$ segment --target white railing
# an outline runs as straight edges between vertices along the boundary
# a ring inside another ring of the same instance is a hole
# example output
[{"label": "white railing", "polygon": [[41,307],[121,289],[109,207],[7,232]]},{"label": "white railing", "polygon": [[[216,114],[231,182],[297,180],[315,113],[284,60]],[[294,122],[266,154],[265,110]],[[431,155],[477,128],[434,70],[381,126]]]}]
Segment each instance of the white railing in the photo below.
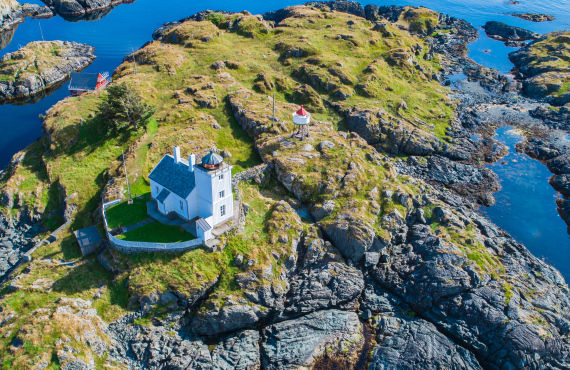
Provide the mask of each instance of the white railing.
[{"label": "white railing", "polygon": [[197,248],[204,244],[201,238],[180,242],[172,243],[160,243],[150,242],[130,241],[119,239],[111,235],[107,222],[105,210],[109,207],[121,202],[119,199],[107,203],[104,203],[102,207],[103,219],[107,237],[111,245],[120,252],[129,254],[147,252],[180,252]]}]

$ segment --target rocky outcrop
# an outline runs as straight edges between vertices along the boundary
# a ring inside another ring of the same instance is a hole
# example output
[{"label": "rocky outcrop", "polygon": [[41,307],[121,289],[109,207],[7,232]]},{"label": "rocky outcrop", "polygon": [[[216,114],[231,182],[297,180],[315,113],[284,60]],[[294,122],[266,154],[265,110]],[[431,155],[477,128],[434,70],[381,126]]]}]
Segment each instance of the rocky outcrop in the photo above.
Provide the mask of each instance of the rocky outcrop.
[{"label": "rocky outcrop", "polygon": [[523,41],[538,39],[539,35],[533,32],[519,27],[511,26],[501,22],[493,21],[488,21],[483,27],[487,35],[492,38],[497,40],[502,41],[508,46],[520,46]]},{"label": "rocky outcrop", "polygon": [[52,11],[47,7],[34,4],[30,4],[26,3],[22,5],[16,0],[0,0],[0,30],[3,34],[13,28],[18,24],[24,21],[24,17],[47,18],[53,16]]},{"label": "rocky outcrop", "polygon": [[12,26],[22,21],[16,15],[21,6],[17,0],[0,0],[0,29],[10,28]]},{"label": "rocky outcrop", "polygon": [[41,0],[59,14],[65,17],[82,17],[87,16],[92,13],[102,12],[120,4],[133,2],[135,0]]},{"label": "rocky outcrop", "polygon": [[377,111],[353,109],[347,114],[346,123],[350,130],[356,132],[370,144],[380,150],[395,154],[412,155],[430,155],[440,151],[442,144],[435,136],[430,135],[415,127],[410,123],[402,120],[394,118],[381,109]]},{"label": "rocky outcrop", "polygon": [[32,97],[68,79],[71,72],[82,70],[86,67],[95,59],[94,48],[88,45],[71,42],[55,41],[43,42],[37,41],[28,44],[18,51],[7,54],[0,60],[0,75],[4,76],[0,83],[0,101],[7,101]]},{"label": "rocky outcrop", "polygon": [[18,218],[6,218],[0,212],[0,278],[14,266],[19,262],[25,252],[34,246],[38,241],[34,239],[42,230],[41,226],[36,219],[31,218],[26,209],[18,213]]},{"label": "rocky outcrop", "polygon": [[438,331],[434,325],[426,321],[412,318],[396,317],[387,316],[380,319],[377,342],[381,343],[374,348],[369,369],[373,370],[405,368],[413,368],[421,362],[422,369],[482,369],[473,354],[464,348],[454,343],[447,337]]},{"label": "rocky outcrop", "polygon": [[298,263],[298,268],[291,280],[290,287],[285,304],[284,316],[304,314],[320,310],[333,308],[350,309],[354,307],[364,287],[363,273],[356,268],[346,264],[338,252],[331,243],[319,238],[306,238],[302,251],[303,258]]},{"label": "rocky outcrop", "polygon": [[493,202],[493,193],[499,189],[497,176],[489,169],[471,164],[454,161],[442,156],[435,155],[430,157],[424,162],[420,162],[414,157],[409,157],[408,162],[413,166],[404,166],[399,163],[396,165],[402,173],[406,173],[422,179],[433,184],[437,183],[455,191],[460,194],[483,205],[491,205]]},{"label": "rocky outcrop", "polygon": [[260,368],[260,352],[259,343],[261,339],[259,331],[253,330],[246,330],[224,339],[218,344],[214,348],[212,352],[212,360],[213,368],[226,370],[241,369],[243,370]]},{"label": "rocky outcrop", "polygon": [[[559,273],[533,256],[521,245],[488,221],[463,206],[458,198],[440,193],[439,199],[452,206],[454,210],[442,205],[440,210],[433,209],[432,219],[450,228],[470,228],[475,231],[473,239],[461,239],[434,234],[429,226],[420,223],[411,225],[402,243],[385,247],[382,252],[389,255],[385,263],[380,263],[372,275],[381,286],[407,303],[418,316],[431,322],[448,337],[474,353],[479,361],[498,367],[539,367],[545,364],[555,367],[564,367],[568,350],[563,338],[567,335],[570,322],[570,317],[564,309],[544,312],[545,302],[548,307],[570,307],[570,297]],[[484,263],[476,262],[477,254],[486,255]],[[541,292],[539,296],[525,293],[532,290]],[[469,249],[463,257],[460,250],[465,248]],[[504,270],[504,275],[495,271]],[[522,280],[516,276],[526,276]]]},{"label": "rocky outcrop", "polygon": [[162,327],[149,327],[138,325],[131,325],[119,321],[110,325],[109,330],[116,344],[109,350],[109,358],[127,365],[132,368],[207,368],[211,368],[211,356],[207,346],[200,339],[186,337]]},{"label": "rocky outcrop", "polygon": [[348,1],[343,0],[339,1],[316,1],[307,3],[308,6],[313,6],[320,7],[335,11],[343,12],[355,15],[361,17],[365,18],[365,13],[363,7],[359,2],[353,1]]},{"label": "rocky outcrop", "polygon": [[517,77],[522,80],[523,86],[523,92],[528,96],[534,98],[546,98],[551,104],[558,105],[563,105],[570,102],[570,93],[565,86],[570,80],[570,66],[568,60],[568,56],[570,41],[570,31],[550,33],[514,52],[509,54],[509,58],[515,66],[515,73]]},{"label": "rocky outcrop", "polygon": [[371,283],[364,291],[362,301],[362,317],[367,319],[376,331],[376,339],[377,345],[372,349],[369,369],[379,370],[389,368],[413,368],[417,366],[427,369],[480,369],[481,367],[474,354],[453,341],[437,329],[437,327],[428,321],[417,317],[410,307],[400,302],[393,296],[380,289],[375,289]]}]

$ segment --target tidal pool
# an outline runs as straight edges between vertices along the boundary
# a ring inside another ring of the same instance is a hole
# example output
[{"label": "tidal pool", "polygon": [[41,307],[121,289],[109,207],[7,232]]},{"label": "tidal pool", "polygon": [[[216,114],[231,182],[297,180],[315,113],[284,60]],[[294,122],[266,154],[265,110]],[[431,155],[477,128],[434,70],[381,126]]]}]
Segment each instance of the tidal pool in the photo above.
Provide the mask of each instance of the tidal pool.
[{"label": "tidal pool", "polygon": [[561,196],[549,185],[548,180],[552,175],[546,166],[524,154],[516,152],[515,145],[525,139],[511,127],[501,127],[496,132],[495,139],[507,146],[510,151],[507,155],[488,167],[498,175],[500,179],[501,189],[495,195],[496,203],[490,207],[481,207],[480,211],[496,224],[508,232],[518,241],[522,243],[536,256],[555,266],[562,274],[566,280],[570,282],[570,237],[567,232],[567,225],[558,214],[555,199]]}]

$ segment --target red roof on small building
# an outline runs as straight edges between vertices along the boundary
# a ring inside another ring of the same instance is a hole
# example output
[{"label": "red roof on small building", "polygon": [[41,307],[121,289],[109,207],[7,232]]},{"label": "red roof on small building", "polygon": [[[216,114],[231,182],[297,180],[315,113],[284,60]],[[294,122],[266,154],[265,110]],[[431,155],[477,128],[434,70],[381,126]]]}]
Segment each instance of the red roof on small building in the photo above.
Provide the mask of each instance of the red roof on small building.
[{"label": "red roof on small building", "polygon": [[309,113],[305,110],[304,109],[302,104],[301,107],[296,113],[296,114],[301,116],[305,116]]}]

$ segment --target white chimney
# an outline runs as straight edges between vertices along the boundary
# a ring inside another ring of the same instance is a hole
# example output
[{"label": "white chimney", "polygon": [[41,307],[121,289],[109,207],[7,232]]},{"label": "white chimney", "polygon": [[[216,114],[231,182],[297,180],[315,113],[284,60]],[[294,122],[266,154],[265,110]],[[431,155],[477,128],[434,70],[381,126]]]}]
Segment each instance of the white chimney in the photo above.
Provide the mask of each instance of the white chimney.
[{"label": "white chimney", "polygon": [[181,160],[180,153],[180,147],[176,146],[173,147],[174,156],[174,160],[176,164],[180,163],[180,158]]},{"label": "white chimney", "polygon": [[190,154],[189,157],[189,161],[188,159],[189,164],[189,168],[190,172],[192,172],[194,171],[194,167],[196,162],[195,154]]}]

